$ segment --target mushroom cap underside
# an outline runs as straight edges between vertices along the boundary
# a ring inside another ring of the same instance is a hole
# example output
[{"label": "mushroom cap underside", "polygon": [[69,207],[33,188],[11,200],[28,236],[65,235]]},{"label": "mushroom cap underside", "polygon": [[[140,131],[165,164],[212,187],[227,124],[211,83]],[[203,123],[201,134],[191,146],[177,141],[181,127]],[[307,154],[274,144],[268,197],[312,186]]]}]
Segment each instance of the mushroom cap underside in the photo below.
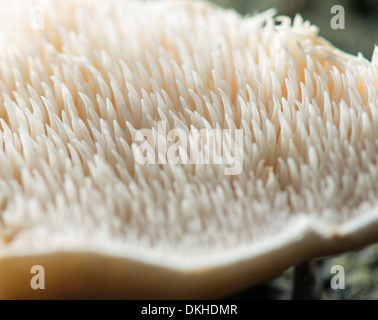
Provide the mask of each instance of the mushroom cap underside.
[{"label": "mushroom cap underside", "polygon": [[[4,23],[0,32],[0,218],[0,298],[218,298],[262,282],[305,260],[354,249],[378,240],[378,81],[377,48],[371,61],[342,52],[317,35],[318,29],[300,18],[275,17],[271,10],[249,18],[199,1],[121,1],[53,0],[36,7],[16,0],[11,3],[1,2]],[[182,152],[176,160],[191,159],[185,143],[190,144],[194,130],[203,129],[209,146],[215,129],[236,151],[222,148],[223,154],[211,154],[219,163],[167,163],[167,153],[153,163],[139,164],[134,155],[140,143],[136,137],[145,128],[159,141],[166,138],[165,131],[180,129],[187,139],[169,142]],[[34,290],[30,287],[32,265],[44,266],[46,290]],[[225,174],[229,158],[240,161],[236,174]],[[244,132],[239,140],[232,134],[238,130]]]},{"label": "mushroom cap underside", "polygon": [[[141,252],[137,250],[126,252],[121,246],[118,252],[111,243],[107,246],[103,244],[96,246],[92,244],[77,246],[47,247],[35,252],[23,249],[24,252],[3,252],[0,261],[0,299],[207,299],[222,298],[275,277],[288,268],[310,259],[343,252],[366,245],[376,240],[377,220],[378,210],[367,211],[364,217],[347,223],[335,229],[331,229],[318,221],[312,221],[305,217],[295,221],[283,232],[267,240],[250,247],[241,248],[209,258],[204,257],[185,260],[154,252]],[[33,290],[30,284],[33,276],[30,269],[34,266],[43,266],[45,274],[45,288],[41,290]]]}]

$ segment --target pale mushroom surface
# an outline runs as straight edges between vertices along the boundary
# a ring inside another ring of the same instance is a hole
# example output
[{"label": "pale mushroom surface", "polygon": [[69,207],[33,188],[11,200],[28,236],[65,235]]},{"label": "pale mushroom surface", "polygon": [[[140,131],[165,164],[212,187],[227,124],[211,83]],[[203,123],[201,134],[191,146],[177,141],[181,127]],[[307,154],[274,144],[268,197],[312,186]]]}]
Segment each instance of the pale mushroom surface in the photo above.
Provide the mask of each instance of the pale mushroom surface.
[{"label": "pale mushroom surface", "polygon": [[[292,21],[286,17],[275,17],[273,10],[247,18],[203,2],[191,1],[117,1],[54,0],[37,2],[13,0],[0,3],[0,298],[218,298],[261,282],[306,259],[349,250],[378,240],[378,49],[371,61],[346,54],[318,36],[318,29],[298,16]],[[243,160],[241,173],[224,175],[225,164],[138,164],[135,159],[136,131],[142,129],[158,129],[162,121],[170,129],[243,130],[242,140],[234,141]],[[46,273],[45,290],[33,290],[30,286],[32,265],[42,265]]]}]

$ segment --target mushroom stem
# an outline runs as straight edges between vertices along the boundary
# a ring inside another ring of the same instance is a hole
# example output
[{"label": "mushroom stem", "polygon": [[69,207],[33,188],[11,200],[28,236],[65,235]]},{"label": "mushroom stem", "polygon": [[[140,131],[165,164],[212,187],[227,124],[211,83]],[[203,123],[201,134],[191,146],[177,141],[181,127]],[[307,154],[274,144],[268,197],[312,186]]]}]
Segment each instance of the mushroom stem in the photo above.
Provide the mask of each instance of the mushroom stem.
[{"label": "mushroom stem", "polygon": [[318,276],[317,268],[317,264],[315,260],[310,260],[296,266],[294,270],[294,279],[292,295],[292,300],[321,300],[321,291]]}]

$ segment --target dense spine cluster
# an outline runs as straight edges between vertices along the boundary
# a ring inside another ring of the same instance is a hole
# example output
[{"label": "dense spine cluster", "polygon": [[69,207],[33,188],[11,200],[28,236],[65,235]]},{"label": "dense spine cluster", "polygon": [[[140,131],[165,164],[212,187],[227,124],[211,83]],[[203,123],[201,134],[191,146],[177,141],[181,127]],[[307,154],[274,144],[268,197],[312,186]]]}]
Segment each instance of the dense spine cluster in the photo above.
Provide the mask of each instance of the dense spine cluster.
[{"label": "dense spine cluster", "polygon": [[[24,1],[0,2],[4,13],[13,7],[20,16],[16,23],[8,17],[0,35],[0,248],[43,247],[47,241],[51,247],[115,246],[121,251],[134,250],[142,254],[151,250],[178,257],[194,258],[211,254],[226,253],[236,247],[249,246],[278,233],[300,215],[310,215],[328,224],[341,224],[378,205],[378,54],[375,50],[375,64],[360,56],[354,57],[340,51],[317,35],[317,29],[297,16],[292,23],[287,17],[275,17],[271,11],[247,18],[200,2],[165,2],[57,0],[43,2],[44,28],[39,31],[30,27],[30,10]],[[133,152],[136,130],[148,128],[157,131],[160,121],[167,123],[167,129],[242,129],[243,171],[237,176],[224,176],[222,165],[200,164],[184,165],[136,164]]]}]

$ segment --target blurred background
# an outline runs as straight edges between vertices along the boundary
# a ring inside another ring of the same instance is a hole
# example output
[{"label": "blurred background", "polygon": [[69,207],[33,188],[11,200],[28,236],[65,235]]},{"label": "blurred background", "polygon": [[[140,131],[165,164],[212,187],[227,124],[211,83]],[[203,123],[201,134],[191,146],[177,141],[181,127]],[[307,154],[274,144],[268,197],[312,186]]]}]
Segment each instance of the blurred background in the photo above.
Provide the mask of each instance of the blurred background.
[{"label": "blurred background", "polygon": [[[232,8],[244,15],[264,11],[271,8],[276,8],[278,15],[286,15],[294,18],[296,13],[300,13],[306,21],[308,20],[320,28],[320,35],[327,39],[337,47],[347,52],[355,55],[360,52],[370,61],[374,49],[374,45],[378,43],[378,0],[275,0],[209,0],[225,8]],[[345,30],[338,29],[336,30],[331,29],[330,21],[335,14],[330,13],[333,5],[340,5],[344,7],[345,11]]]},{"label": "blurred background", "polygon": [[[378,0],[329,0],[325,1],[313,0],[208,0],[223,7],[233,9],[244,15],[249,15],[276,7],[277,15],[286,15],[293,18],[297,12],[305,19],[318,26],[320,30],[319,34],[339,48],[354,55],[361,53],[369,60],[371,59],[375,44],[378,45]],[[317,260],[319,282],[322,292],[322,299],[353,300],[378,299],[378,244],[340,255]],[[291,299],[294,270],[291,268],[275,279],[267,283],[249,289],[229,297],[226,299]],[[340,265],[344,267],[345,273],[345,290],[335,290],[331,288],[330,281],[334,275],[330,272],[333,265]],[[333,16],[330,9],[335,5],[342,5],[345,11],[345,29],[332,29],[330,22]]]},{"label": "blurred background", "polygon": [[[317,266],[317,274],[321,293],[320,295],[322,300],[378,300],[378,243],[364,248],[335,256],[322,258],[316,260]],[[261,300],[292,300],[294,273],[294,268],[290,268],[281,275],[274,279],[266,283],[251,288],[231,296],[224,298],[232,300],[242,300],[246,299]],[[331,284],[332,279],[336,274],[331,272],[331,268],[336,265],[344,267],[345,283],[345,289],[332,289]]]}]

